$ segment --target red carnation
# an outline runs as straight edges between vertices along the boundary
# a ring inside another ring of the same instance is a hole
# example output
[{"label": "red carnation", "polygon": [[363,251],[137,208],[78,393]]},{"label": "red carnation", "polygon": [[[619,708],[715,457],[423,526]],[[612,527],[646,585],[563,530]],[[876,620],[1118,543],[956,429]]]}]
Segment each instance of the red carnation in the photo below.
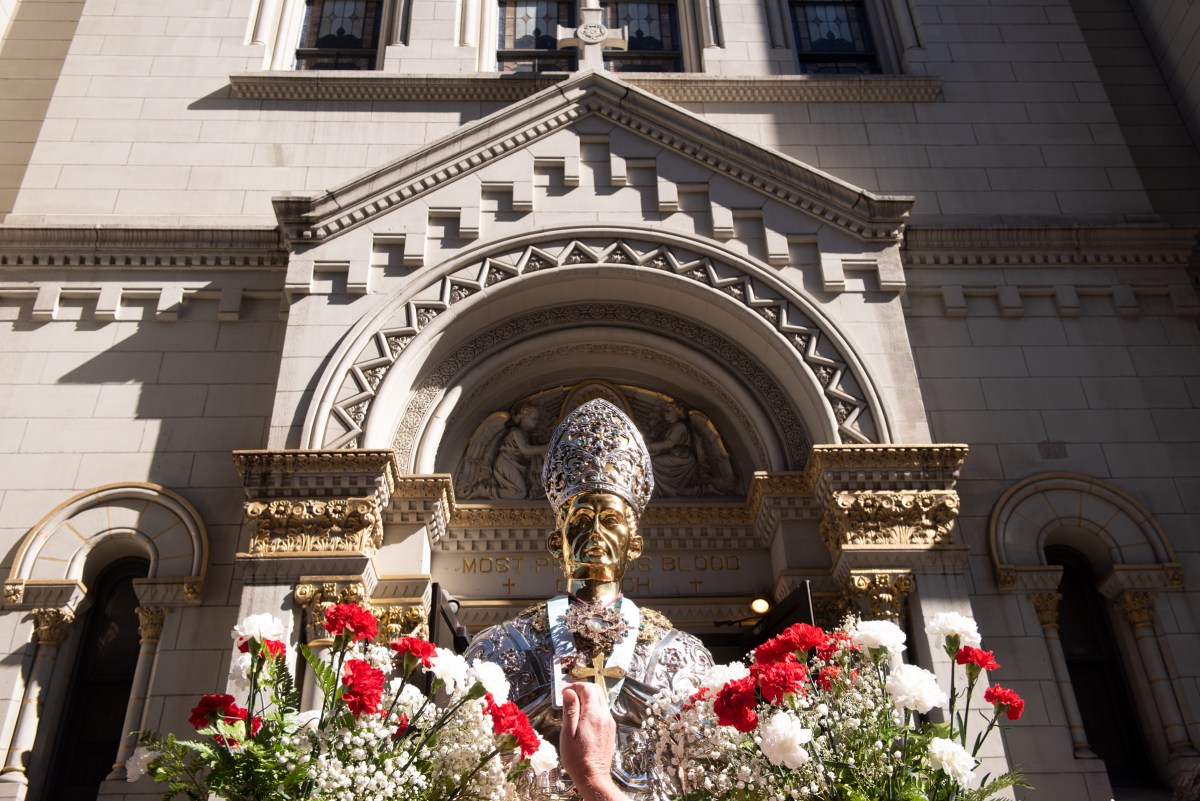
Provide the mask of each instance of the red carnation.
[{"label": "red carnation", "polygon": [[857,650],[857,646],[853,645],[850,636],[844,631],[839,630],[827,634],[823,642],[816,646],[816,654],[819,659],[826,662],[830,662],[838,651],[847,650]]},{"label": "red carnation", "polygon": [[247,711],[236,704],[234,696],[227,694],[207,694],[202,696],[199,704],[191,710],[189,721],[197,730],[210,726],[219,718],[228,723],[233,723],[239,720],[245,720],[247,716]]},{"label": "red carnation", "polygon": [[727,683],[717,694],[714,703],[714,709],[720,725],[731,726],[744,733],[754,730],[758,722],[758,717],[755,711],[756,696],[755,691],[756,685],[755,676],[748,676]]},{"label": "red carnation", "polygon": [[264,639],[259,654],[274,659],[282,658],[286,653],[286,644],[281,641],[269,639]]},{"label": "red carnation", "polygon": [[492,718],[494,732],[499,735],[512,735],[520,746],[522,759],[526,759],[536,753],[540,746],[540,739],[530,724],[524,712],[513,701],[508,701],[501,705],[496,705],[492,696],[489,692],[486,697],[486,711]]},{"label": "red carnation", "polygon": [[409,728],[409,717],[403,712],[399,714],[398,724],[396,729],[392,735],[392,739],[399,739]]},{"label": "red carnation", "polygon": [[378,633],[377,621],[371,612],[356,604],[336,604],[326,609],[324,625],[328,632],[335,637],[339,635],[348,628],[353,635],[352,641],[365,640],[373,640]]},{"label": "red carnation", "polygon": [[707,698],[710,693],[710,687],[700,687],[697,691],[690,695],[681,708],[685,711],[694,708],[696,703]]},{"label": "red carnation", "polygon": [[[201,697],[200,703],[192,709],[189,721],[197,730],[213,725],[218,719],[230,725],[249,720],[248,710],[237,705],[233,696],[226,694],[208,694]],[[254,737],[262,726],[261,717],[255,716],[249,724],[250,736]],[[238,741],[225,739],[222,735],[217,734],[213,737],[218,744],[234,747],[238,745]]]},{"label": "red carnation", "polygon": [[1018,720],[1023,713],[1025,702],[1016,692],[998,685],[994,685],[985,690],[984,701],[994,704],[996,716],[1004,712],[1009,720]]},{"label": "red carnation", "polygon": [[806,677],[806,669],[798,663],[791,660],[766,664],[755,664],[750,667],[751,673],[755,678],[764,700],[780,706],[787,694],[803,694],[803,682]]},{"label": "red carnation", "polygon": [[411,655],[420,660],[425,669],[431,667],[436,654],[436,647],[428,641],[412,636],[402,638],[391,643],[391,648],[402,656]]},{"label": "red carnation", "polygon": [[382,670],[373,667],[365,660],[348,660],[346,664],[342,682],[347,688],[343,693],[342,698],[356,718],[364,714],[373,714],[379,710],[383,691],[384,675]]},{"label": "red carnation", "polygon": [[962,665],[973,665],[983,670],[989,671],[999,669],[1000,665],[996,662],[993,651],[984,651],[980,649],[969,646],[962,646],[958,651],[956,657],[957,664]]},{"label": "red carnation", "polygon": [[828,665],[821,668],[816,679],[820,687],[826,692],[830,692],[835,683],[840,680],[842,669],[836,665]]},{"label": "red carnation", "polygon": [[797,623],[787,629],[779,635],[756,648],[754,653],[755,661],[760,664],[788,661],[795,657],[796,652],[808,650],[824,643],[826,636],[823,630],[817,627],[802,623]]}]

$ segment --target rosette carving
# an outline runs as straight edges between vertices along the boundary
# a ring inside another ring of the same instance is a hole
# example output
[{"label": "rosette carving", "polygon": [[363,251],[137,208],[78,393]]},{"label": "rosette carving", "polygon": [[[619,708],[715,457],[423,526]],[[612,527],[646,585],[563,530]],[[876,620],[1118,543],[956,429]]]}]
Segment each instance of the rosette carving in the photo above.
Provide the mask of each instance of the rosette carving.
[{"label": "rosette carving", "polygon": [[838,492],[833,494],[821,524],[822,535],[831,551],[836,554],[846,545],[932,548],[953,542],[952,528],[959,512],[959,497],[953,490],[931,490],[927,491],[884,491]]},{"label": "rosette carving", "polygon": [[245,505],[246,516],[255,527],[250,546],[250,552],[257,555],[311,552],[353,552],[372,553],[381,545],[383,536],[382,519],[376,499],[368,497],[330,500],[279,500],[267,502],[250,502]]}]

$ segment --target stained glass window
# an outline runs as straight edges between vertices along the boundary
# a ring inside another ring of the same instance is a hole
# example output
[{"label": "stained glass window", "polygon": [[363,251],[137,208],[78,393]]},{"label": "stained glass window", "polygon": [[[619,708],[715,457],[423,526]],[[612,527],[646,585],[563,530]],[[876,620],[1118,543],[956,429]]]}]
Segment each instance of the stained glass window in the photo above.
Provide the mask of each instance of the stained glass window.
[{"label": "stained glass window", "polygon": [[498,20],[497,59],[499,72],[525,72],[570,71],[576,69],[576,55],[573,49],[559,50],[557,40],[558,26],[576,27],[576,5],[574,1],[560,2],[553,0],[500,0]]},{"label": "stained glass window", "polygon": [[798,55],[800,72],[819,74],[874,73],[880,71],[862,0],[844,0],[840,2],[811,2],[807,0],[793,0],[790,4],[792,27]]},{"label": "stained glass window", "polygon": [[682,58],[677,7],[675,2],[628,2],[624,0],[602,2],[606,27],[613,29],[627,28],[628,51],[605,50],[605,60],[611,71],[673,72],[682,71]]},{"label": "stained glass window", "polygon": [[383,5],[383,0],[307,0],[300,46],[297,51],[296,68],[302,70],[368,70],[375,69],[378,54]]}]

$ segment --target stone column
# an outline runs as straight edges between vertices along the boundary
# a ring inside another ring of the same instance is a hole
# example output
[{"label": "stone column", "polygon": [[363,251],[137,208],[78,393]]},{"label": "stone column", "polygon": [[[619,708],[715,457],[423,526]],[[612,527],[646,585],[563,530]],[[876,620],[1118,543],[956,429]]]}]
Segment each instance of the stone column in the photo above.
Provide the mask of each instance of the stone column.
[{"label": "stone column", "polygon": [[1052,668],[1062,701],[1076,756],[1086,758],[1096,758],[1097,756],[1088,743],[1080,712],[1069,674],[1065,656],[1059,634],[1058,609],[1062,596],[1056,592],[1029,593],[1029,598],[1034,606],[1043,629],[1043,633],[1049,654]]},{"label": "stone column", "polygon": [[139,619],[140,649],[136,665],[123,725],[123,737],[112,769],[106,780],[123,780],[127,778],[125,764],[137,746],[137,736],[131,733],[141,728],[145,704],[147,698],[151,673],[168,608],[160,606],[140,606],[135,609]]},{"label": "stone column", "polygon": [[1171,757],[1192,756],[1196,753],[1192,747],[1180,713],[1178,701],[1171,685],[1154,624],[1154,593],[1147,591],[1124,591],[1117,597],[1116,602],[1133,631],[1147,684],[1150,688],[1158,711]]},{"label": "stone column", "polygon": [[65,608],[34,609],[36,625],[34,634],[37,645],[33,665],[28,679],[4,766],[0,773],[0,781],[28,785],[26,773],[28,756],[35,743],[38,730],[41,695],[50,680],[59,648],[67,637],[70,625],[74,619],[74,612]]}]

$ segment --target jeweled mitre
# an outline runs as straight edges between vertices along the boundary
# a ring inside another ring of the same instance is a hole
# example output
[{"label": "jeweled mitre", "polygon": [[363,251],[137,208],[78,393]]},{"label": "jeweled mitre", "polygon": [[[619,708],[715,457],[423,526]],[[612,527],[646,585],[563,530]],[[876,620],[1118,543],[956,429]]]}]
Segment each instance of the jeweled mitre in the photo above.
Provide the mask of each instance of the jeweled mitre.
[{"label": "jeweled mitre", "polygon": [[602,399],[594,399],[577,407],[563,419],[550,441],[542,474],[542,482],[548,499],[557,513],[562,505],[578,494],[584,492],[609,492],[623,498],[640,517],[653,490],[654,481],[651,459],[640,432],[629,418],[617,407]]}]

